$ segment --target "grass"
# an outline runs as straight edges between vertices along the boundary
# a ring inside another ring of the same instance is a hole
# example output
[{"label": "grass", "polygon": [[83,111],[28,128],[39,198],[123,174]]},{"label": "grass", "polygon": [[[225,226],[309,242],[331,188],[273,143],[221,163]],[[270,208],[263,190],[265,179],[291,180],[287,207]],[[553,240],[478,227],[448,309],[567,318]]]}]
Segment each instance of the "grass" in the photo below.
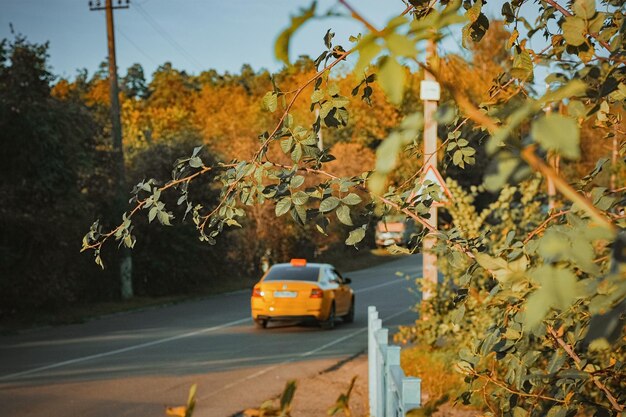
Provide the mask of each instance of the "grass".
[{"label": "grass", "polygon": [[[27,315],[3,319],[0,323],[0,334],[12,334],[27,329],[45,326],[81,323],[107,315],[141,310],[148,308],[155,308],[208,297],[229,292],[251,288],[260,277],[252,277],[235,280],[220,280],[214,285],[196,290],[189,294],[173,295],[158,297],[137,296],[129,300],[120,300],[100,302],[85,304],[69,305],[53,312],[34,311]],[[315,261],[332,263],[341,271],[352,271],[366,268],[397,259],[383,250],[367,250],[366,249],[347,254],[346,251],[337,251]]]}]

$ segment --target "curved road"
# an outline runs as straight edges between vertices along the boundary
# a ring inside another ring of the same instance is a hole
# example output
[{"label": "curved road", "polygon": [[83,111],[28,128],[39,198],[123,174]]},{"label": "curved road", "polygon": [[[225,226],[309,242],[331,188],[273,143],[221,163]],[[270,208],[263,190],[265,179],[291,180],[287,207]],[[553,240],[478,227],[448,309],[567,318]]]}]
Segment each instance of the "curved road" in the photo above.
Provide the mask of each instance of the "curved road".
[{"label": "curved road", "polygon": [[376,305],[386,327],[411,323],[416,317],[411,309],[419,299],[409,288],[413,287],[411,279],[421,275],[421,255],[413,255],[369,269],[343,274],[352,278],[357,302],[355,323],[339,324],[333,330],[325,331],[314,325],[274,324],[264,330],[255,328],[249,316],[249,291],[242,291],[167,307],[109,316],[83,324],[33,330],[19,335],[0,337],[0,401],[4,415],[20,417],[54,417],[79,416],[83,417],[164,416],[164,406],[181,405],[186,401],[188,390],[193,383],[198,383],[196,417],[230,416],[247,407],[257,406],[280,393],[286,380],[314,375],[367,349],[367,305]]}]

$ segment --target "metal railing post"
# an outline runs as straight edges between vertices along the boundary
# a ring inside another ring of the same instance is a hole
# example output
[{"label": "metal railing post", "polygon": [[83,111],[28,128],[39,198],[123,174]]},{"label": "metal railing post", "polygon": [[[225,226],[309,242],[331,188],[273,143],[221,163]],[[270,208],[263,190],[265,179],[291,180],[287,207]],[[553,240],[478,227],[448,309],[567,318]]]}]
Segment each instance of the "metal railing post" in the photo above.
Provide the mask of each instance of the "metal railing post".
[{"label": "metal railing post", "polygon": [[377,399],[376,395],[377,391],[377,384],[378,380],[376,371],[377,367],[376,358],[377,360],[376,349],[377,349],[376,344],[375,331],[379,329],[374,329],[375,321],[378,317],[378,313],[375,306],[369,306],[368,309],[368,375],[369,397],[369,414],[373,417],[376,415],[377,405]]},{"label": "metal railing post", "polygon": [[392,374],[392,366],[400,366],[400,347],[396,346],[388,346],[385,364],[385,374],[387,379],[385,395],[386,403],[386,417],[396,416],[396,411],[399,409],[398,392],[399,387],[397,387]]},{"label": "metal railing post", "polygon": [[375,323],[378,328],[376,332],[377,352],[377,390],[376,394],[377,398],[376,403],[377,407],[375,417],[385,417],[385,397],[388,381],[386,370],[386,360],[388,344],[388,329],[382,328],[382,321],[378,318]]},{"label": "metal railing post", "polygon": [[405,416],[408,411],[421,407],[421,382],[419,378],[406,377],[400,365],[400,347],[388,345],[389,330],[382,327],[382,321],[379,317],[375,307],[369,305],[368,310],[368,361],[369,409],[371,417],[392,417]]}]

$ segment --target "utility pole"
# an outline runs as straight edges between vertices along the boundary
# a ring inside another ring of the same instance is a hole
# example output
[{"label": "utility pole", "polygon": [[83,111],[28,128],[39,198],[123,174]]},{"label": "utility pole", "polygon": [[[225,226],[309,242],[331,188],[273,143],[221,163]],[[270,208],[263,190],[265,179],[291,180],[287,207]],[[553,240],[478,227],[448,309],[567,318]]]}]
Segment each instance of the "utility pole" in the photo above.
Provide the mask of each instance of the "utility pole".
[{"label": "utility pole", "polygon": [[[424,75],[424,80],[421,84],[420,93],[421,98],[424,102],[424,150],[423,154],[424,164],[424,173],[430,165],[437,171],[437,123],[435,116],[437,109],[439,97],[439,86],[433,74],[425,70]],[[423,239],[423,274],[424,286],[422,292],[422,299],[426,300],[433,297],[438,281],[437,256],[432,250],[436,243],[436,238],[431,232]],[[429,39],[426,48],[426,63],[432,66],[436,65],[437,56],[436,47],[434,40]],[[437,207],[434,203],[430,208],[429,215],[428,224],[437,229],[438,218]]]},{"label": "utility pole", "polygon": [[[116,58],[113,9],[125,9],[129,8],[130,0],[117,0],[117,5],[113,6],[113,0],[106,0],[103,7],[101,0],[94,1],[89,1],[89,6],[91,11],[105,10],[107,35],[108,53],[109,80],[112,133],[114,156],[116,165],[117,185],[117,196],[116,207],[120,213],[124,211],[126,191],[127,190],[126,183],[124,157],[120,116],[120,108],[118,92],[118,83]],[[120,266],[121,294],[123,299],[128,299],[133,297],[132,275],[132,260],[130,250],[122,244]]]}]

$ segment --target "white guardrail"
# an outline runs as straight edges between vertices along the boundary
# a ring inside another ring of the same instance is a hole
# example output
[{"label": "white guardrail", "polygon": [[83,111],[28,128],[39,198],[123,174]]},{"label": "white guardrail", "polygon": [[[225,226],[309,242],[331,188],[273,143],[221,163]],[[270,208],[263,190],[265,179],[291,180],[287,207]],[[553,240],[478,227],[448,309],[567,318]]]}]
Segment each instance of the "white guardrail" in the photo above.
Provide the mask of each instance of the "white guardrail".
[{"label": "white guardrail", "polygon": [[382,321],[379,317],[375,306],[368,306],[368,345],[369,397],[370,417],[404,417],[408,411],[421,406],[421,378],[406,377],[400,365],[400,347],[388,345],[388,329],[382,327]]}]

